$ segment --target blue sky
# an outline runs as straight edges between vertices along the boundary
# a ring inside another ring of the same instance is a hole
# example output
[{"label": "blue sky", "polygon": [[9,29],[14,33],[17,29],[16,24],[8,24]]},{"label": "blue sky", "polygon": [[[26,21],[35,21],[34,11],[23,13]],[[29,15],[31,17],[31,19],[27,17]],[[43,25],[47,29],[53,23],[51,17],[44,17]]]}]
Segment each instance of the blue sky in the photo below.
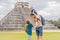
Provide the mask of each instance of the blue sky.
[{"label": "blue sky", "polygon": [[51,19],[55,19],[53,20],[60,18],[60,0],[0,0],[0,19],[1,19],[5,16],[13,9],[16,2],[22,2],[20,1],[24,2],[23,1],[29,2],[30,5],[34,7],[33,8],[37,11],[38,14],[44,16],[42,17],[46,17],[44,18],[50,20]]}]

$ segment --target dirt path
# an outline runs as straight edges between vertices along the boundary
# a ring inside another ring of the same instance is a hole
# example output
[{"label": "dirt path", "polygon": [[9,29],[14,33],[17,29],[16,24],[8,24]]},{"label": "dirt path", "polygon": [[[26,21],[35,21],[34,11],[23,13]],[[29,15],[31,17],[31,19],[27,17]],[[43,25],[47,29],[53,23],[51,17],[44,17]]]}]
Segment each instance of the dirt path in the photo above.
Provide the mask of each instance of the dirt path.
[{"label": "dirt path", "polygon": [[[10,33],[8,34],[14,33],[12,34],[17,33],[26,33],[23,31],[0,31],[0,34],[4,33],[2,34],[6,33]],[[43,32],[60,32],[60,30],[43,30]],[[32,31],[35,32],[35,30]]]},{"label": "dirt path", "polygon": [[45,30],[42,32],[60,32],[60,30]]}]

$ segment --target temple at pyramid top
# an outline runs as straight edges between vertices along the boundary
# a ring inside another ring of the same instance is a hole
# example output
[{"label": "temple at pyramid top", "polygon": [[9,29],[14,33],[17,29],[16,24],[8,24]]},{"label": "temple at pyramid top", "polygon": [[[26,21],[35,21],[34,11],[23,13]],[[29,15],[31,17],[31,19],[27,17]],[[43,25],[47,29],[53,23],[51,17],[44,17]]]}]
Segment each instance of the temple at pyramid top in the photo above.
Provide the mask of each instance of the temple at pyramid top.
[{"label": "temple at pyramid top", "polygon": [[27,6],[28,6],[29,3],[27,2],[19,2],[14,5],[16,6],[20,5]]},{"label": "temple at pyramid top", "polygon": [[29,5],[29,3],[27,2],[19,2],[15,4],[15,7],[28,7]]},{"label": "temple at pyramid top", "polygon": [[32,8],[29,7],[31,7],[28,2],[20,2],[16,3],[14,8],[0,21],[0,30],[8,30],[15,29],[19,29],[24,26],[26,19],[29,18],[29,17],[31,13]]}]

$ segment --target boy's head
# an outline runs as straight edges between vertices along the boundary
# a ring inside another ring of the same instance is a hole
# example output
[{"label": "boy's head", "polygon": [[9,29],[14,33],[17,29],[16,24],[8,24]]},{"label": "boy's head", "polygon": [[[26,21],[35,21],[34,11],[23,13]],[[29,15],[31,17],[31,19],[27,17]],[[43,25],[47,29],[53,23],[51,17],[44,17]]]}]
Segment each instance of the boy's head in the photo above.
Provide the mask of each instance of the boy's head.
[{"label": "boy's head", "polygon": [[30,21],[28,20],[25,22],[28,24],[30,24]]}]

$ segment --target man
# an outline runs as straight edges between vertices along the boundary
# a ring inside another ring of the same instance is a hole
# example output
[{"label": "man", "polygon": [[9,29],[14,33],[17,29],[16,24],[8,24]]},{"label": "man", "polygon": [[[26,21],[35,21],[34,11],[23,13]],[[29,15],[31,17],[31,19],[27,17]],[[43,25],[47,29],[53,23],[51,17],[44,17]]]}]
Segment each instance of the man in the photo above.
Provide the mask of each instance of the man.
[{"label": "man", "polygon": [[34,26],[36,29],[37,40],[42,40],[43,32],[43,26],[41,21],[41,17],[34,14],[30,14],[31,20],[33,21],[31,21]]},{"label": "man", "polygon": [[[32,9],[30,16],[30,20],[33,25],[34,28],[35,26],[36,30],[37,40],[42,40],[43,33],[43,29],[44,21],[42,16],[38,16],[37,11],[36,13],[35,9]],[[31,6],[30,9],[32,8]],[[39,19],[39,20],[38,21],[38,19]]]}]

